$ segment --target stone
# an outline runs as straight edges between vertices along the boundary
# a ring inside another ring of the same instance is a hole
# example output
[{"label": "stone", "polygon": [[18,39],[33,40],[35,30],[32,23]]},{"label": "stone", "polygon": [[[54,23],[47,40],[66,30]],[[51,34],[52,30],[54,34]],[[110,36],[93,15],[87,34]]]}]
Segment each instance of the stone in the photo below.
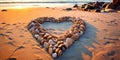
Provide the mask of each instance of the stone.
[{"label": "stone", "polygon": [[82,27],[85,31],[86,27],[84,25],[80,25],[80,27]]},{"label": "stone", "polygon": [[67,48],[71,46],[73,42],[73,39],[69,38],[66,38],[66,42],[65,40],[64,44]]},{"label": "stone", "polygon": [[80,35],[84,34],[83,33],[83,31],[80,31]]},{"label": "stone", "polygon": [[59,45],[63,43],[63,41],[57,41],[58,46]]},{"label": "stone", "polygon": [[61,56],[62,54],[62,50],[59,50],[58,52],[58,56]]},{"label": "stone", "polygon": [[100,8],[100,4],[97,0],[93,5],[94,8],[98,8],[99,9]]},{"label": "stone", "polygon": [[115,12],[115,10],[113,9],[105,9],[105,12]]},{"label": "stone", "polygon": [[73,9],[71,8],[67,8],[64,10],[70,11]]},{"label": "stone", "polygon": [[29,24],[28,25],[28,30],[32,28],[35,24],[35,22],[33,21]]},{"label": "stone", "polygon": [[88,4],[84,4],[80,7],[82,8],[86,8],[84,7]]},{"label": "stone", "polygon": [[94,7],[90,5],[86,4],[88,5],[85,5],[85,9],[94,9]]},{"label": "stone", "polygon": [[106,2],[102,5],[102,8],[104,8],[110,3]]},{"label": "stone", "polygon": [[81,33],[75,33],[71,38],[71,39],[76,40],[79,38],[80,34]]},{"label": "stone", "polygon": [[49,45],[49,43],[45,42],[44,43],[44,48],[47,49],[48,49]]},{"label": "stone", "polygon": [[41,45],[43,45],[45,41],[45,39],[42,39],[40,42]]},{"label": "stone", "polygon": [[53,52],[53,51],[52,47],[49,47],[48,52],[51,56]]},{"label": "stone", "polygon": [[46,38],[48,39],[52,39],[52,36],[50,35]]},{"label": "stone", "polygon": [[49,41],[49,44],[54,45],[56,44],[51,38]]},{"label": "stone", "polygon": [[52,56],[53,58],[57,58],[57,53],[53,53]]},{"label": "stone", "polygon": [[50,34],[46,33],[45,32],[44,38],[48,37]]},{"label": "stone", "polygon": [[40,36],[37,34],[35,34],[34,37],[37,38]]},{"label": "stone", "polygon": [[79,7],[78,4],[76,4],[72,7],[74,8],[78,8]]},{"label": "stone", "polygon": [[105,9],[114,9],[114,7],[113,3],[110,3],[106,5]]},{"label": "stone", "polygon": [[115,5],[120,5],[120,0],[113,0],[112,4],[113,3]]},{"label": "stone", "polygon": [[59,48],[63,51],[61,52],[64,52],[66,48],[64,44],[61,44],[57,47]]},{"label": "stone", "polygon": [[40,41],[44,39],[40,36],[39,36],[36,38],[39,43]]},{"label": "stone", "polygon": [[35,29],[36,34],[37,33],[40,33],[38,29]]}]

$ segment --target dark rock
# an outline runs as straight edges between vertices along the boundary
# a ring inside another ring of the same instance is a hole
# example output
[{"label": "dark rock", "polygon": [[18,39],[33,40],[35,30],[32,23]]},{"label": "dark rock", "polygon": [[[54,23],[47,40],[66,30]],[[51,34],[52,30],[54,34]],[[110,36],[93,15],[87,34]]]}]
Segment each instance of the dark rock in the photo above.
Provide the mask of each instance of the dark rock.
[{"label": "dark rock", "polygon": [[106,5],[105,9],[114,9],[114,4],[112,3],[110,3]]},{"label": "dark rock", "polygon": [[102,3],[102,8],[104,8],[110,3],[106,2],[103,4]]},{"label": "dark rock", "polygon": [[82,8],[86,8],[84,7],[88,4],[84,4],[80,7]]},{"label": "dark rock", "polygon": [[95,8],[100,8],[100,3],[98,1],[94,3],[93,6]]},{"label": "dark rock", "polygon": [[72,7],[74,8],[78,8],[78,4],[76,4]]},{"label": "dark rock", "polygon": [[85,9],[94,9],[94,7],[90,5],[86,4],[88,5],[85,5]]},{"label": "dark rock", "polygon": [[96,9],[95,12],[101,12],[101,10],[100,9]]},{"label": "dark rock", "polygon": [[120,5],[120,0],[113,0],[113,4],[116,5]]},{"label": "dark rock", "polygon": [[70,11],[73,9],[71,8],[67,8],[64,10]]}]

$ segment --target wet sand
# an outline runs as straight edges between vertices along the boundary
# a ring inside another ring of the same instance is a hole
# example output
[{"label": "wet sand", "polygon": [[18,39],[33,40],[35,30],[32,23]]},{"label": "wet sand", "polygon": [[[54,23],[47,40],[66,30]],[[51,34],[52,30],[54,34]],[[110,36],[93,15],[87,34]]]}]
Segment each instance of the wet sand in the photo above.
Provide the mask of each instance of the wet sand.
[{"label": "wet sand", "polygon": [[[77,10],[71,11],[66,11],[61,8],[25,8],[23,9],[7,9],[7,11],[1,11],[3,9],[0,9],[0,45],[1,45],[0,52],[0,60],[4,60],[12,58],[16,58],[18,60],[54,60],[47,52],[38,44],[29,32],[26,27],[30,21],[38,17],[45,17],[45,16],[58,18],[64,16],[70,16],[79,17],[85,21],[86,23],[86,27],[87,27],[84,35],[80,37],[81,38],[77,41],[69,48],[64,52],[62,56],[57,59],[54,59],[57,60],[120,60],[120,51],[119,53],[120,47],[120,27],[119,29],[120,23],[120,13],[115,12],[109,13],[104,13],[86,12]],[[50,24],[49,24],[49,25],[53,26]]]}]

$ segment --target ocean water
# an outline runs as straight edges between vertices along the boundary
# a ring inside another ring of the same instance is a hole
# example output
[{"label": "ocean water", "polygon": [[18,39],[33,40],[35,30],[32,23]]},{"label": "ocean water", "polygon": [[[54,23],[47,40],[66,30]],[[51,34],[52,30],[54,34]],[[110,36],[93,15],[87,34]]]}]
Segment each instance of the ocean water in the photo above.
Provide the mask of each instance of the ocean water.
[{"label": "ocean water", "polygon": [[83,3],[8,3],[10,4],[5,3],[4,4],[0,4],[0,8],[14,8],[27,7],[25,8],[34,7],[71,7],[76,4],[85,4]]},{"label": "ocean water", "polygon": [[[4,1],[0,1],[0,8],[23,8],[36,7],[71,7],[75,5],[76,4],[80,5],[90,2],[97,1],[95,0],[94,0],[90,1],[92,0],[84,1],[76,1],[72,2],[71,0],[67,2],[9,2],[11,1],[8,2]],[[111,2],[111,0],[101,0],[99,1],[107,2]]]}]

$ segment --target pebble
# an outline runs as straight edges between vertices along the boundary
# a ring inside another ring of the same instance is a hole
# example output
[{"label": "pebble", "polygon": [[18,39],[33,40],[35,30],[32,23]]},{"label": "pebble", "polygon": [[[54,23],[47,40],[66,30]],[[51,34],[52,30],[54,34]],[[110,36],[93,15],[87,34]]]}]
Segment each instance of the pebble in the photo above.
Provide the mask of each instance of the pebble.
[{"label": "pebble", "polygon": [[49,47],[48,52],[50,55],[54,52],[53,51],[52,47]]},{"label": "pebble", "polygon": [[52,56],[53,58],[57,58],[57,53],[53,53]]},{"label": "pebble", "polygon": [[56,44],[51,38],[49,41],[49,44],[54,45]]},{"label": "pebble", "polygon": [[44,42],[44,48],[47,49],[48,49],[49,45],[47,42]]},{"label": "pebble", "polygon": [[73,39],[69,38],[66,38],[66,41],[64,43],[67,48],[71,46],[73,42]]}]

